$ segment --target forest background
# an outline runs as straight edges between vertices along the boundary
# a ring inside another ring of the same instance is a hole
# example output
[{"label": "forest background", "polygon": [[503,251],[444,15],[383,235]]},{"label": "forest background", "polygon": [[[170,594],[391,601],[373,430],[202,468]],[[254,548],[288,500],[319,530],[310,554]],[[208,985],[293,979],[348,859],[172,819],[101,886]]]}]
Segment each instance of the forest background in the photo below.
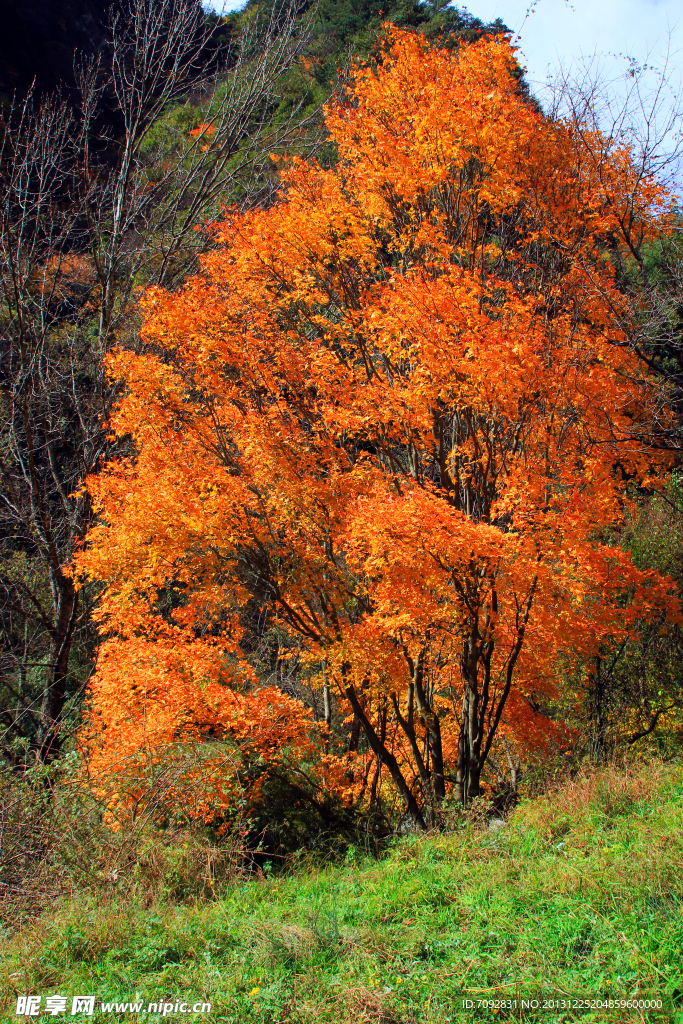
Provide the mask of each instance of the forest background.
[{"label": "forest background", "polygon": [[[211,849],[240,847],[257,865],[361,843],[375,851],[398,831],[453,826],[464,812],[499,815],[558,776],[647,750],[667,759],[680,749],[681,676],[680,251],[677,207],[665,175],[676,159],[651,132],[643,147],[622,122],[600,124],[590,95],[567,84],[556,111],[541,113],[504,42],[507,32],[440,3],[248,4],[244,13],[219,20],[191,2],[136,2],[113,9],[109,30],[96,37],[59,94],[45,96],[39,83],[4,111],[2,166],[2,725],[6,895],[31,907],[45,884],[70,884],[72,852],[88,830],[130,861],[142,835],[201,834]],[[466,125],[447,115],[449,92],[479,106]],[[431,141],[414,132],[433,122]]]}]

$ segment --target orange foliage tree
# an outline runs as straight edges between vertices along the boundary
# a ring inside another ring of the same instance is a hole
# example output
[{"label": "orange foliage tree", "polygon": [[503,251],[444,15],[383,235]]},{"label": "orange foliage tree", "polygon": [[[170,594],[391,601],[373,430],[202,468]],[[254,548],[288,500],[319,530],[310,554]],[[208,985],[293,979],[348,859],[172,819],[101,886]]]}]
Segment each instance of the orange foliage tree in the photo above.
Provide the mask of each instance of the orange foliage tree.
[{"label": "orange foliage tree", "polygon": [[[101,518],[80,558],[79,570],[104,583],[100,612],[106,635],[92,688],[92,755],[102,766],[118,752],[157,748],[182,736],[230,736],[273,770],[302,771],[312,787],[359,801],[375,766],[372,795],[384,783],[420,828],[434,823],[447,793],[465,803],[481,793],[482,772],[497,742],[520,751],[560,739],[539,710],[559,687],[557,667],[627,635],[652,607],[678,616],[671,581],[638,569],[610,537],[624,514],[627,481],[647,481],[657,466],[643,438],[656,394],[624,343],[623,320],[631,315],[614,281],[613,248],[661,232],[669,200],[655,181],[636,175],[628,153],[569,123],[547,120],[519,92],[513,48],[504,39],[485,39],[454,52],[430,47],[416,35],[392,30],[379,66],[354,70],[349,90],[325,112],[339,160],[330,170],[295,162],[282,169],[282,196],[272,208],[229,217],[216,227],[222,244],[180,294],[149,293],[140,353],[118,352],[109,372],[126,385],[111,430],[133,438],[135,456],[111,463],[88,483]],[[263,607],[293,636],[325,691],[325,722],[315,724],[301,703],[259,683],[240,645],[244,610]],[[343,728],[329,735],[331,719],[354,725],[344,760]]]}]

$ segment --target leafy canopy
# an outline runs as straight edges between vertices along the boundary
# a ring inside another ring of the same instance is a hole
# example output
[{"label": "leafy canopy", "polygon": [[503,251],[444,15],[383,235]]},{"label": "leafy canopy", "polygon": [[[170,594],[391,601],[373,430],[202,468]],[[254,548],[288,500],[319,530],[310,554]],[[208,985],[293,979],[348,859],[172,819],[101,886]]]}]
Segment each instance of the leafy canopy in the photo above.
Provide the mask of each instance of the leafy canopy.
[{"label": "leafy canopy", "polygon": [[[378,67],[356,67],[348,94],[328,106],[325,120],[340,159],[329,171],[294,160],[282,168],[282,197],[272,208],[228,217],[216,228],[221,244],[181,293],[149,292],[141,352],[121,351],[110,360],[110,373],[127,386],[111,431],[134,438],[136,457],[113,462],[88,482],[101,517],[78,564],[81,571],[105,584],[100,611],[105,636],[92,691],[92,758],[99,767],[192,737],[220,739],[239,752],[215,777],[203,806],[207,815],[235,800],[236,761],[297,774],[316,792],[356,801],[367,798],[372,763],[386,794],[397,793],[418,825],[434,819],[447,791],[464,801],[480,792],[482,771],[498,742],[522,750],[562,744],[562,732],[537,710],[558,689],[557,659],[584,659],[602,643],[626,636],[654,608],[670,619],[679,616],[671,580],[637,566],[608,537],[624,515],[627,480],[648,481],[663,459],[643,441],[657,392],[623,342],[628,308],[616,285],[608,248],[623,245],[620,223],[652,239],[665,227],[669,198],[655,181],[636,175],[627,147],[612,146],[569,123],[546,120],[519,92],[514,48],[503,38],[485,37],[456,51],[432,48],[416,34],[388,28],[388,46]],[[255,607],[295,638],[320,687],[331,687],[335,735],[300,702],[258,679],[244,652],[244,632]],[[365,742],[347,754],[347,728],[352,718],[362,725]]]}]

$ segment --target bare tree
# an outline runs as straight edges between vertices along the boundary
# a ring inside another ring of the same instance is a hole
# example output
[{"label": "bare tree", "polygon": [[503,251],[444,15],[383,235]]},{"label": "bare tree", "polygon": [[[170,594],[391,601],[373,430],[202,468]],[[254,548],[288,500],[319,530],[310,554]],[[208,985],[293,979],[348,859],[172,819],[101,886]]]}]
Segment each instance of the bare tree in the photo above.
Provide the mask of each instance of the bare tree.
[{"label": "bare tree", "polygon": [[[681,450],[683,436],[683,222],[673,223],[673,235],[653,246],[646,231],[647,217],[635,209],[644,181],[655,181],[673,196],[679,193],[683,176],[683,83],[678,52],[673,52],[671,34],[662,54],[650,54],[641,62],[632,57],[620,58],[626,65],[616,74],[608,74],[609,59],[595,55],[568,68],[559,68],[546,86],[548,116],[568,120],[579,134],[597,172],[605,165],[604,156],[615,149],[628,148],[635,169],[629,193],[621,193],[615,218],[616,236],[606,240],[623,292],[632,299],[628,317],[614,316],[645,370],[660,381],[659,399],[651,409],[651,431],[644,443]],[[661,215],[661,208],[654,202],[649,212],[653,221]]]},{"label": "bare tree", "polygon": [[0,665],[0,713],[8,751],[32,749],[44,762],[54,760],[61,750],[67,701],[82,685],[85,672],[74,672],[74,662],[85,656],[75,638],[88,639],[90,596],[79,591],[67,568],[75,547],[85,536],[92,509],[79,483],[112,453],[105,426],[114,395],[102,362],[114,344],[135,344],[138,295],[151,283],[173,288],[195,267],[198,257],[211,243],[211,233],[200,229],[226,203],[252,204],[266,201],[275,186],[269,154],[307,148],[315,140],[314,121],[295,111],[277,118],[280,84],[305,46],[307,27],[296,0],[274,9],[266,20],[249,22],[220,71],[210,45],[217,24],[207,19],[198,0],[128,0],[111,11],[107,57],[81,61],[76,68],[81,101],[74,109],[57,95],[37,106],[33,94],[11,111],[0,139],[0,457],[0,609],[3,641]]},{"label": "bare tree", "polygon": [[[571,121],[597,171],[607,150],[628,149],[635,170],[631,190],[617,196],[614,238],[605,238],[605,249],[614,265],[627,313],[615,309],[615,324],[621,328],[622,344],[629,346],[638,357],[642,371],[656,384],[647,427],[637,433],[644,449],[655,447],[678,453],[683,449],[683,223],[679,210],[672,215],[670,234],[654,242],[645,229],[648,212],[655,222],[663,212],[658,202],[635,217],[638,194],[644,182],[657,182],[669,195],[677,196],[683,179],[683,80],[680,69],[680,54],[673,51],[671,34],[662,54],[650,53],[642,62],[628,56],[620,73],[609,75],[610,59],[596,55],[554,75],[547,90],[549,116]],[[683,703],[680,627],[654,615],[638,623],[633,638],[606,643],[598,656],[586,665],[586,694],[585,715],[586,751],[596,762],[651,735],[666,717],[679,714]],[[644,568],[655,568],[675,579],[682,593],[680,533],[681,522],[680,479],[676,476],[655,496],[642,495],[638,514],[622,538]]]}]

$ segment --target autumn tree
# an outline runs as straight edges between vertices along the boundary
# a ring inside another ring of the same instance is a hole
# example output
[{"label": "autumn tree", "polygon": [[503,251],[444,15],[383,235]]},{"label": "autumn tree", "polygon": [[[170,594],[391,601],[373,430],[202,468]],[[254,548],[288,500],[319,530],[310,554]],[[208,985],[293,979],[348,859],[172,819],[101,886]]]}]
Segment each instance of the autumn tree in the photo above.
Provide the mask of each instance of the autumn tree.
[{"label": "autumn tree", "polygon": [[[487,38],[454,51],[432,49],[415,34],[393,30],[380,66],[356,69],[349,90],[327,108],[327,126],[339,158],[332,170],[293,159],[282,166],[283,197],[270,209],[231,214],[217,228],[220,245],[180,295],[154,289],[146,295],[142,351],[114,353],[108,371],[126,390],[111,420],[112,434],[132,436],[135,454],[113,462],[87,485],[100,518],[79,560],[79,571],[105,585],[99,613],[104,640],[92,690],[91,763],[100,773],[124,750],[149,752],[184,738],[230,737],[239,746],[255,735],[275,768],[308,736],[307,761],[319,752],[315,778],[322,789],[334,762],[336,791],[354,802],[397,795],[417,828],[435,824],[447,793],[465,804],[480,795],[487,763],[500,743],[516,772],[520,750],[563,744],[561,729],[540,712],[561,684],[558,663],[586,663],[602,643],[624,640],[653,608],[664,622],[679,616],[673,581],[636,565],[611,538],[627,507],[627,482],[652,481],[664,458],[642,440],[658,391],[623,338],[630,307],[616,284],[613,251],[666,230],[671,198],[657,180],[635,165],[628,144],[591,134],[571,119],[545,118],[519,91],[514,50],[505,39]],[[291,635],[332,712],[311,732],[306,709],[290,704],[285,715],[299,716],[299,733],[268,753],[263,720],[281,722],[276,689],[261,688],[244,654],[245,622],[256,607]]]}]

